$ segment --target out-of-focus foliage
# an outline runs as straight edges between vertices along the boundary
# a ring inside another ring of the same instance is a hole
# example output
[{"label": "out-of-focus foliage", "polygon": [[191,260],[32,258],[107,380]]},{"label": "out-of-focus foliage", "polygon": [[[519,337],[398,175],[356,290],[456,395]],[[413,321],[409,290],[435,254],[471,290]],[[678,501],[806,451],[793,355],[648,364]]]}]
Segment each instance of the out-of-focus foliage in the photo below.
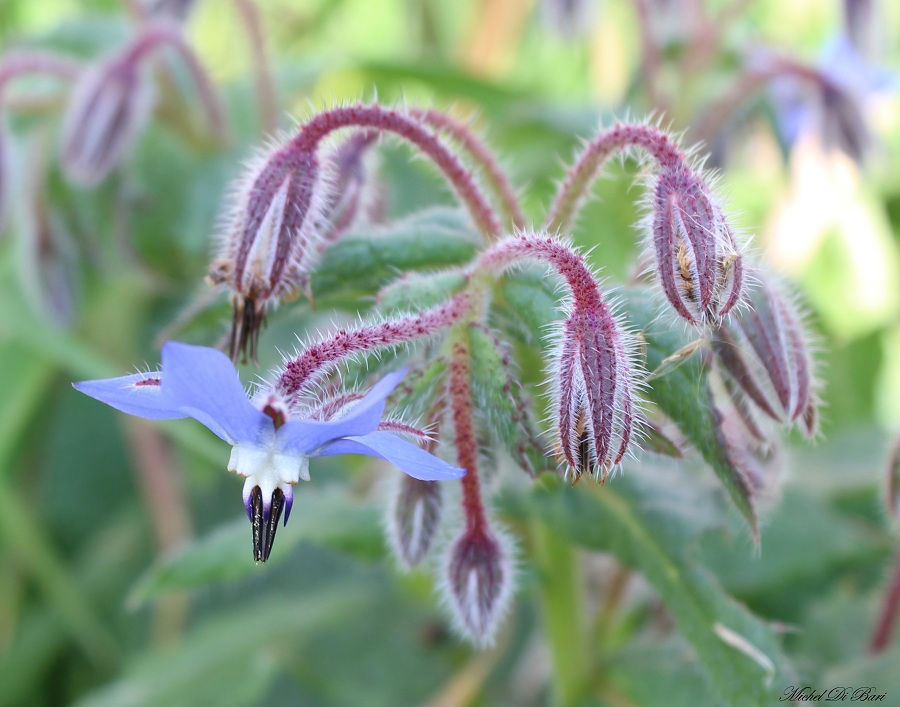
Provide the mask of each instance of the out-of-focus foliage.
[{"label": "out-of-focus foliage", "polygon": [[[343,458],[317,460],[269,564],[254,566],[236,479],[224,473],[228,450],[198,425],[135,421],[73,392],[69,381],[118,375],[143,362],[155,366],[160,341],[174,337],[211,345],[224,339],[229,304],[204,284],[226,186],[265,137],[267,116],[248,26],[248,1],[195,0],[184,31],[223,102],[229,133],[224,143],[212,139],[192,77],[171,50],[152,66],[157,101],[148,126],[113,176],[91,190],[67,184],[55,159],[69,83],[52,75],[11,80],[0,100],[0,436],[0,705],[445,704],[766,705],[792,686],[870,685],[900,705],[898,638],[873,653],[900,536],[885,507],[888,437],[900,424],[900,82],[900,5],[848,1],[849,24],[837,2],[605,0],[572,24],[549,21],[565,1],[259,0],[261,38],[275,84],[278,128],[288,131],[319,108],[363,99],[433,105],[473,118],[523,188],[528,219],[540,220],[577,142],[617,116],[656,114],[687,141],[706,139],[730,206],[765,262],[794,279],[812,310],[824,404],[818,445],[792,439],[758,509],[759,548],[752,539],[753,515],[719,457],[699,354],[655,381],[649,404],[674,422],[695,450],[678,462],[644,452],[602,487],[587,479],[572,490],[548,474],[531,483],[510,461],[519,446],[538,472],[541,441],[508,424],[514,411],[502,380],[489,333],[473,330],[481,407],[493,432],[511,448],[490,461],[494,505],[519,542],[518,594],[494,648],[479,653],[453,637],[426,572],[396,572],[384,539],[386,490],[367,465]],[[310,284],[314,300],[283,304],[260,339],[260,368],[246,367],[245,381],[279,362],[277,354],[337,316],[356,317],[397,273],[467,263],[479,241],[430,166],[388,140],[378,146],[388,222],[375,230],[350,231],[325,252]],[[0,4],[0,58],[23,49],[53,50],[88,62],[128,41],[145,8],[179,2],[6,0]],[[613,283],[637,282],[635,165],[613,165],[570,236]],[[541,329],[558,317],[555,283],[526,268],[498,287],[493,323],[515,337],[522,385],[542,381]],[[635,298],[624,308],[654,369],[693,334],[654,318],[660,306]],[[463,286],[452,273],[422,289],[403,279],[381,293],[382,308],[422,308]],[[829,63],[830,49],[847,26],[862,37],[857,51],[883,82],[841,77]],[[351,381],[382,364],[367,358],[345,373]],[[757,78],[789,58],[788,77]],[[438,360],[418,384],[423,390],[446,363]],[[832,83],[796,81],[815,68]],[[857,14],[864,5],[877,14],[869,23]]]}]

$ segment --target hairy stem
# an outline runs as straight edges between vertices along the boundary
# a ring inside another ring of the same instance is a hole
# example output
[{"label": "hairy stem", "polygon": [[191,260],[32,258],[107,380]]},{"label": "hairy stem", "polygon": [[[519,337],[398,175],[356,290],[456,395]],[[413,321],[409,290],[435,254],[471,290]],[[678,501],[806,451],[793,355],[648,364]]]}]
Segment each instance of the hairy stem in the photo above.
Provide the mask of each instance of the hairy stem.
[{"label": "hairy stem", "polygon": [[449,372],[449,391],[454,430],[454,439],[459,465],[467,470],[467,474],[462,478],[463,504],[467,532],[471,534],[480,533],[487,533],[488,525],[482,500],[477,468],[477,455],[478,447],[474,429],[470,383],[470,353],[464,338],[460,335],[453,344]]},{"label": "hairy stem", "polygon": [[648,125],[619,123],[597,135],[585,148],[567,174],[555,198],[544,226],[543,230],[553,233],[570,231],[588,193],[603,164],[613,155],[629,148],[638,147],[645,151],[664,168],[670,169],[682,166],[686,158],[665,132]]},{"label": "hairy stem", "polygon": [[408,112],[416,118],[436,129],[446,133],[464,149],[483,171],[489,188],[500,203],[503,213],[515,228],[525,228],[526,220],[517,195],[507,176],[490,150],[467,125],[442,112],[429,109],[413,109]]},{"label": "hairy stem", "polygon": [[143,56],[152,52],[160,46],[167,45],[171,46],[177,51],[184,62],[198,91],[200,100],[206,113],[215,138],[220,142],[225,142],[226,136],[224,114],[213,86],[207,74],[190,45],[185,40],[180,30],[168,24],[149,25],[137,38],[121,58],[122,63],[135,63]]},{"label": "hairy stem", "polygon": [[570,289],[577,309],[607,309],[595,278],[581,257],[557,239],[533,234],[522,234],[506,238],[481,254],[475,268],[485,272],[499,273],[525,260],[534,260],[551,266],[565,279]]},{"label": "hairy stem", "polygon": [[497,238],[502,231],[495,212],[487,201],[473,175],[436,135],[412,118],[399,112],[376,105],[355,105],[332,109],[318,114],[309,120],[291,142],[291,146],[314,161],[314,157],[321,140],[336,130],[348,127],[372,128],[393,133],[416,146],[435,163],[469,211],[474,222],[481,232],[489,238]]},{"label": "hairy stem", "polygon": [[357,329],[339,331],[327,338],[310,345],[292,361],[288,362],[275,384],[275,390],[289,398],[296,396],[305,385],[332,368],[341,361],[356,354],[398,346],[431,336],[456,324],[470,311],[470,297],[463,292],[439,306],[405,318],[364,326]]},{"label": "hairy stem", "polygon": [[0,104],[2,104],[2,95],[6,87],[7,83],[21,75],[34,73],[47,74],[70,80],[75,79],[83,68],[78,61],[67,56],[50,52],[30,51],[14,51],[4,57],[0,63]]}]

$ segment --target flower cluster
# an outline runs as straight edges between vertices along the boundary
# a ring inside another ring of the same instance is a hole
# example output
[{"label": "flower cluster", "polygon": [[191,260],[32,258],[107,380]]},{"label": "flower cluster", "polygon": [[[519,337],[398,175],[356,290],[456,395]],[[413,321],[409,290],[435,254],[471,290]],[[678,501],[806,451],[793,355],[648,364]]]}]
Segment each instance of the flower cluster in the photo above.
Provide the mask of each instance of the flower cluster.
[{"label": "flower cluster", "polygon": [[[746,278],[743,248],[709,181],[665,131],[641,123],[618,123],[589,141],[564,178],[541,230],[527,230],[518,194],[490,150],[466,124],[435,110],[389,108],[375,104],[338,107],[314,115],[294,132],[271,143],[247,169],[226,199],[224,229],[207,281],[230,296],[233,312],[227,352],[174,342],[164,344],[160,371],[75,384],[81,391],[127,413],[152,418],[193,417],[233,447],[227,469],[245,478],[243,499],[253,530],[253,558],[264,563],[270,555],[278,523],[290,515],[295,484],[308,479],[310,458],[358,453],[387,460],[406,474],[393,487],[387,522],[390,544],[403,568],[432,564],[458,631],[480,647],[492,643],[513,596],[517,546],[489,502],[501,447],[530,476],[547,471],[576,483],[586,475],[604,483],[635,450],[642,433],[657,440],[661,409],[703,450],[715,445],[734,481],[729,491],[755,532],[752,494],[762,487],[773,448],[762,432],[747,446],[741,430],[758,427],[755,411],[814,432],[817,402],[806,334],[795,304],[760,271]],[[566,239],[603,165],[615,153],[648,154],[644,247],[665,312],[630,321],[629,308],[610,301],[588,257]],[[333,282],[345,284],[361,249],[390,253],[416,274],[374,284],[380,315],[306,341],[249,399],[231,361],[257,358],[263,327],[276,308],[303,293],[318,300],[317,279],[333,268]],[[461,255],[451,269],[433,273],[435,248],[417,249],[409,226],[387,222],[374,206],[384,190],[367,158],[384,135],[401,139],[430,160],[467,210],[462,224],[425,213],[417,228],[445,246],[458,245]],[[73,173],[97,180],[121,157],[139,115],[137,63],[120,57],[96,69],[69,122],[81,153],[68,157]],[[528,345],[542,326],[550,329],[553,343],[545,357],[549,417],[542,440],[528,395],[532,382],[517,372],[508,339],[524,329]],[[702,348],[704,387],[712,360],[729,397],[665,405],[665,387],[652,380],[665,375],[667,361],[685,359]],[[340,373],[371,354],[391,356],[407,351],[409,372],[387,373],[365,393],[343,388]],[[670,346],[655,334],[661,320],[676,339],[686,321],[701,339],[678,350],[665,350],[663,365],[647,377],[648,349]],[[544,276],[532,280],[534,264],[548,268],[562,285],[563,297],[538,293]],[[417,426],[384,414],[386,397],[396,389],[406,413],[425,423]],[[458,495],[462,522],[446,509]],[[459,480],[460,494],[447,493],[444,481]],[[681,451],[672,444],[653,444],[649,449]],[[713,443],[696,437],[697,428],[714,437]],[[541,297],[551,300],[549,311],[536,306]],[[103,121],[88,107],[103,104]],[[374,232],[357,226],[382,221]]]}]

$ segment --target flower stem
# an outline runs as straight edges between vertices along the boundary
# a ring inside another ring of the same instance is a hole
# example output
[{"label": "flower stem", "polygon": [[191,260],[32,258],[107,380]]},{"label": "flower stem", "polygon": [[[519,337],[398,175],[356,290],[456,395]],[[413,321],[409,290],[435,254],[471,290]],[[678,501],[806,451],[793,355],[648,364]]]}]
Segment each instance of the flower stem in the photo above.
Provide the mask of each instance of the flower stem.
[{"label": "flower stem", "polygon": [[399,112],[376,105],[355,105],[336,108],[319,113],[303,125],[291,144],[292,148],[313,158],[321,140],[333,131],[348,127],[372,128],[393,133],[416,146],[436,164],[468,209],[475,224],[485,236],[496,239],[502,231],[495,212],[485,198],[474,176],[437,136],[412,118]]},{"label": "flower stem", "polygon": [[289,398],[296,396],[303,387],[316,377],[331,369],[337,363],[356,354],[376,350],[395,347],[428,337],[457,323],[470,311],[471,306],[469,294],[460,293],[443,304],[418,314],[400,319],[378,323],[349,330],[340,330],[327,338],[310,345],[294,359],[287,363],[274,386],[279,393]]},{"label": "flower stem", "polygon": [[900,550],[898,550],[894,564],[891,577],[879,617],[876,624],[870,643],[869,649],[871,653],[876,654],[881,653],[888,647],[900,609]]},{"label": "flower stem", "polygon": [[451,136],[481,168],[491,190],[500,203],[504,214],[515,228],[525,228],[526,220],[517,195],[507,176],[490,150],[467,125],[440,111],[429,109],[412,109],[409,114],[436,129],[444,132]]},{"label": "flower stem", "polygon": [[449,372],[449,391],[454,430],[454,439],[459,465],[468,471],[462,479],[463,506],[467,533],[486,532],[488,525],[482,499],[477,467],[478,446],[472,416],[472,405],[470,385],[470,354],[466,339],[466,330],[461,328],[453,344]]},{"label": "flower stem", "polygon": [[551,266],[565,279],[571,291],[577,309],[607,309],[602,297],[596,279],[581,257],[562,242],[554,238],[532,234],[521,234],[506,238],[495,245],[481,255],[476,265],[477,269],[484,272],[500,273],[523,260],[535,260]]},{"label": "flower stem", "polygon": [[629,148],[640,147],[666,169],[682,166],[685,162],[685,157],[665,132],[648,125],[619,123],[597,135],[586,147],[567,173],[550,210],[543,230],[552,233],[570,231],[583,202],[601,167],[611,155]]},{"label": "flower stem", "polygon": [[588,684],[590,656],[585,628],[581,590],[580,564],[571,544],[542,522],[535,521],[531,528],[535,559],[539,572],[539,598],[547,643],[550,649],[552,659],[555,696],[554,703],[562,707],[578,704]]},{"label": "flower stem", "polygon": [[260,122],[263,133],[273,133],[278,126],[277,96],[266,52],[264,37],[259,10],[252,0],[235,0],[235,4],[241,18],[250,46],[254,75],[254,84],[259,106]]}]

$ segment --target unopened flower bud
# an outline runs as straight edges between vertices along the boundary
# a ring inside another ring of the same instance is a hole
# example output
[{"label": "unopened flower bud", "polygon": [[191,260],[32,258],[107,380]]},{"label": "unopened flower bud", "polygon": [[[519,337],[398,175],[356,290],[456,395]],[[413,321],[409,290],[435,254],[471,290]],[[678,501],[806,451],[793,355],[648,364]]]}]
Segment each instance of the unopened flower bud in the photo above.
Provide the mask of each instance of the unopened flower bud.
[{"label": "unopened flower bud", "polygon": [[715,201],[709,187],[699,175],[684,167],[665,169],[659,174],[652,203],[652,239],[656,256],[656,267],[664,293],[679,315],[692,324],[717,326],[739,300],[743,279],[742,255],[721,208]]},{"label": "unopened flower bud", "polygon": [[294,295],[306,288],[308,271],[315,254],[323,210],[327,202],[317,159],[289,144],[274,150],[251,168],[235,190],[236,198],[221,255],[211,265],[208,275],[212,284],[226,284],[233,293],[234,314],[230,350],[232,360],[243,354],[255,359],[258,334],[265,322],[267,311],[282,298]]},{"label": "unopened flower bud", "polygon": [[469,527],[450,547],[444,572],[444,591],[455,618],[457,627],[463,635],[479,646],[488,646],[493,642],[498,624],[507,607],[512,592],[513,566],[510,548],[504,538],[493,533],[488,527]]},{"label": "unopened flower bud", "polygon": [[599,311],[575,311],[565,323],[556,367],[557,427],[562,454],[568,464],[576,482],[586,473],[604,481],[612,468],[621,461],[628,448],[635,420],[634,409],[633,348],[630,336],[623,332],[608,308],[604,305]]},{"label": "unopened flower bud", "polygon": [[121,160],[129,149],[149,118],[152,105],[152,95],[139,61],[139,55],[131,50],[121,54],[117,54],[97,64],[85,72],[75,86],[63,119],[61,153],[61,167],[69,179],[83,186],[91,186],[103,180]]},{"label": "unopened flower bud", "polygon": [[747,294],[748,307],[737,311],[713,336],[713,348],[726,373],[758,408],[773,419],[788,423],[799,422],[809,437],[816,433],[818,399],[816,395],[812,361],[808,348],[808,335],[796,305],[772,277],[758,271],[753,274],[760,283]]},{"label": "unopened flower bud", "polygon": [[443,501],[441,486],[436,482],[418,480],[405,475],[400,480],[392,499],[388,521],[390,540],[397,557],[405,566],[415,567],[425,559],[432,547],[440,524]]}]

